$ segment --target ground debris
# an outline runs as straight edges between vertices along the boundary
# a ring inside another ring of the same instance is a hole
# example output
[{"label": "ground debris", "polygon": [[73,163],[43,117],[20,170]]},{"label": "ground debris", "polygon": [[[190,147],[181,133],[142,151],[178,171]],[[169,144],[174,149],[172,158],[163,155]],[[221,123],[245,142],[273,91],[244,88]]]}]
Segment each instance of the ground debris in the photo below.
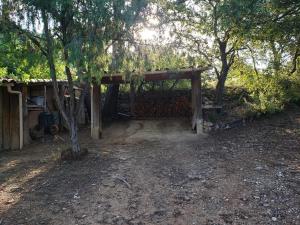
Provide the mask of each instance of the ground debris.
[{"label": "ground debris", "polygon": [[[163,225],[192,224],[198,225],[235,224],[279,224],[298,225],[300,220],[300,178],[299,167],[300,153],[298,147],[300,143],[300,135],[291,135],[300,129],[300,114],[290,113],[293,121],[286,122],[286,114],[278,114],[273,117],[256,121],[245,127],[232,129],[205,137],[197,137],[190,133],[189,121],[168,120],[156,121],[135,121],[116,124],[104,129],[107,138],[98,141],[90,140],[90,129],[80,130],[82,146],[92,150],[84,160],[64,164],[57,160],[49,160],[52,153],[64,148],[60,143],[34,143],[21,152],[1,152],[0,175],[0,214],[4,225],[29,224],[59,224],[63,225],[78,224],[148,225],[152,224]],[[10,204],[4,204],[11,199],[16,200]],[[144,126],[136,126],[137,122]],[[134,127],[139,127],[138,132]]]},{"label": "ground debris", "polygon": [[128,189],[131,189],[131,185],[127,182],[126,178],[123,177],[119,175],[115,175],[112,177],[116,180],[122,181],[126,186]]}]

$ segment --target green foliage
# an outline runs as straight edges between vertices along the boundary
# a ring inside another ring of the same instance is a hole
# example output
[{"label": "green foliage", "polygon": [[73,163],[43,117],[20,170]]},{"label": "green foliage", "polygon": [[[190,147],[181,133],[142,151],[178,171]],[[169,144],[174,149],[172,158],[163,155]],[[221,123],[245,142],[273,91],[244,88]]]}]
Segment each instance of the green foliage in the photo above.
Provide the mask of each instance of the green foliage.
[{"label": "green foliage", "polygon": [[300,100],[300,79],[299,74],[291,76],[283,70],[279,72],[281,73],[276,75],[269,70],[264,70],[256,73],[252,67],[246,64],[242,61],[236,61],[232,70],[229,77],[229,85],[238,86],[246,89],[249,94],[250,99],[244,99],[246,104],[250,105],[250,110],[256,113],[272,113],[277,112],[283,110],[286,104],[290,102],[296,102]]},{"label": "green foliage", "polygon": [[3,67],[0,67],[0,78],[4,78],[7,74],[7,68]]},{"label": "green foliage", "polygon": [[[99,81],[105,72],[112,73],[121,72],[129,78],[133,71],[138,74],[150,70],[177,69],[208,64],[214,67],[205,79],[212,81],[226,79],[228,71],[230,77],[229,84],[240,85],[250,93],[250,97],[247,101],[253,110],[263,113],[281,110],[287,102],[300,100],[299,86],[300,30],[300,2],[295,0],[254,1],[242,0],[198,0],[184,1],[162,0],[149,1],[145,0],[55,0],[51,1],[37,0],[3,0],[0,6],[1,10],[0,25],[0,77],[11,77],[21,80],[27,80],[33,78],[49,78],[50,70],[47,63],[47,49],[46,34],[42,30],[45,21],[40,16],[44,11],[49,22],[49,30],[56,75],[58,79],[66,78],[65,70],[70,67],[71,79],[82,81],[90,80],[93,76]],[[145,43],[135,40],[136,34],[134,27],[138,23],[142,26],[148,12],[153,13],[155,6],[141,16],[150,1],[157,5],[160,22],[172,33],[170,39],[172,43],[161,42],[157,44]],[[173,82],[166,82],[158,85],[172,88]],[[264,58],[263,68],[258,68],[260,58]],[[251,55],[247,52],[249,47]],[[187,84],[178,84],[183,86]]]},{"label": "green foliage", "polygon": [[161,46],[153,45],[141,45],[136,51],[132,51],[128,50],[126,54],[125,60],[123,64],[123,68],[120,68],[124,71],[138,71],[143,72],[147,71],[164,70],[174,70],[182,68],[191,67],[198,67],[201,63],[194,58],[189,56],[184,53],[178,53],[172,46],[166,45],[159,45]]},{"label": "green foliage", "polygon": [[27,40],[17,35],[2,34],[0,37],[0,77],[7,77],[25,81],[26,80],[34,78],[43,78],[47,77],[47,66],[45,60],[42,59],[40,54]]},{"label": "green foliage", "polygon": [[[47,48],[49,47],[46,41],[46,34],[42,32],[45,24],[42,12],[45,12],[45,17],[48,21],[49,34],[51,45],[51,58],[53,56],[57,78],[64,77],[65,65],[71,70],[73,80],[90,80],[92,76],[99,80],[104,73],[111,69],[112,58],[108,50],[114,41],[128,38],[130,35],[130,28],[141,18],[140,14],[147,4],[147,1],[135,0],[128,1],[124,0],[113,0],[115,1],[104,0],[81,1],[75,0],[55,0],[51,1],[29,0],[5,0],[1,6],[2,10],[2,14],[0,18],[0,22],[5,31],[16,36],[19,41],[21,35],[27,44],[22,43],[18,44],[22,51],[28,53],[19,57],[25,61],[19,62],[16,60],[12,62],[22,66],[22,69],[10,72],[10,68],[14,68],[14,66],[2,66],[7,68],[9,76],[18,76],[21,78],[34,78],[38,77],[42,78],[43,74],[47,74],[47,78],[50,78],[47,64]],[[20,52],[16,51],[12,53],[14,57]],[[30,44],[30,50],[26,47]]]}]

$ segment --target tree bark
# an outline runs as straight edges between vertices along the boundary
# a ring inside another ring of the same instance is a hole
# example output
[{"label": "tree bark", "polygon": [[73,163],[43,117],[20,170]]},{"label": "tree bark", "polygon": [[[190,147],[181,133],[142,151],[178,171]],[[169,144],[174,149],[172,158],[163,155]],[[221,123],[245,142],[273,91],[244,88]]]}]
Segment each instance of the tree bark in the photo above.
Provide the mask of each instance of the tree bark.
[{"label": "tree bark", "polygon": [[221,66],[221,71],[217,73],[218,81],[216,87],[216,101],[215,101],[217,105],[222,105],[223,103],[223,98],[225,90],[225,84],[230,68],[234,62],[235,55],[235,51],[233,49],[228,51],[227,50],[227,46],[228,42],[227,40],[221,41],[220,40],[218,41],[219,45],[219,51],[221,60],[222,68]]},{"label": "tree bark", "polygon": [[[75,95],[73,87],[74,87],[73,82],[72,75],[69,67],[68,66],[68,53],[66,48],[64,48],[64,58],[66,62],[65,70],[68,80],[68,87],[70,95],[70,106],[67,110],[63,104],[63,99],[60,98],[59,93],[59,89],[57,80],[55,64],[54,62],[53,43],[51,39],[51,36],[48,25],[48,18],[45,11],[42,9],[42,18],[44,25],[44,31],[46,39],[47,53],[47,58],[48,64],[50,71],[50,75],[52,80],[55,98],[60,112],[66,123],[68,127],[70,135],[72,154],[73,159],[79,159],[81,155],[81,150],[78,139],[78,134],[77,119],[75,103]],[[66,44],[64,41],[64,47]],[[80,102],[78,106],[80,108]]]},{"label": "tree bark", "polygon": [[223,103],[223,98],[225,90],[225,83],[227,78],[228,70],[227,72],[223,71],[225,72],[221,72],[220,77],[219,76],[218,81],[216,87],[216,104],[218,105],[222,105]]},{"label": "tree bark", "polygon": [[74,159],[79,159],[81,155],[81,150],[80,145],[78,139],[78,132],[77,121],[72,118],[71,120],[70,129],[70,137],[72,148],[72,154]]}]

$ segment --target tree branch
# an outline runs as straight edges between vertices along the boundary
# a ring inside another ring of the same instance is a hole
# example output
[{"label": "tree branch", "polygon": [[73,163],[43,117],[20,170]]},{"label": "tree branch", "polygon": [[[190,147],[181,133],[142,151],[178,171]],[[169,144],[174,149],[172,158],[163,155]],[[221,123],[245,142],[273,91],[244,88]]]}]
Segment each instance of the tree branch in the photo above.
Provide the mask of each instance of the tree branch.
[{"label": "tree branch", "polygon": [[58,84],[56,76],[56,70],[53,57],[53,50],[52,41],[50,36],[50,32],[48,26],[48,18],[45,11],[43,9],[42,12],[42,18],[44,25],[44,31],[46,39],[47,53],[47,57],[48,63],[50,70],[50,75],[52,80],[54,91],[55,98],[59,108],[61,114],[65,120],[68,126],[69,129],[70,127],[70,121],[65,109],[60,99],[59,92]]}]

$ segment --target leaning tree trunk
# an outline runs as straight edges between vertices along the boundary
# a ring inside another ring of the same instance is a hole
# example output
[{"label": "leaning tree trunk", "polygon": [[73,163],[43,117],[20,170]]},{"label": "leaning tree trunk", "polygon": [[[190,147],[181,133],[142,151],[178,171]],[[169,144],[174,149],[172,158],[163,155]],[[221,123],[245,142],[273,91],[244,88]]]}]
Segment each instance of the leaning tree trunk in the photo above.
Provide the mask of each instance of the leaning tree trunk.
[{"label": "leaning tree trunk", "polygon": [[[63,159],[78,159],[83,156],[78,139],[77,115],[78,115],[81,109],[81,105],[83,104],[83,93],[81,93],[79,101],[76,108],[76,102],[74,88],[73,80],[70,68],[69,68],[68,64],[65,65],[65,71],[67,76],[68,82],[68,86],[70,97],[69,107],[66,109],[63,103],[64,99],[59,97],[59,91],[54,60],[53,43],[48,25],[48,18],[46,12],[42,9],[42,17],[44,24],[44,31],[46,39],[46,46],[47,50],[45,54],[46,55],[50,71],[50,73],[54,89],[54,95],[61,114],[63,118],[66,122],[70,133],[71,149],[71,154],[67,151],[63,151],[61,157]],[[64,48],[64,58],[66,62],[68,62],[68,52],[66,48]],[[65,39],[65,35],[63,38],[64,46],[66,46]],[[66,35],[66,32],[63,33]]]},{"label": "leaning tree trunk", "polygon": [[235,52],[233,48],[232,49],[231,51],[227,51],[227,40],[223,41],[219,41],[219,48],[221,61],[222,65],[221,70],[217,75],[218,75],[218,82],[216,88],[216,103],[217,105],[221,105],[223,104],[223,100],[225,89],[225,84],[230,68],[234,61],[235,56]]},{"label": "leaning tree trunk", "polygon": [[218,81],[216,87],[216,103],[217,105],[221,105],[223,104],[223,100],[225,89],[225,84],[227,77],[228,72],[225,74],[223,74],[223,71],[218,79]]}]

